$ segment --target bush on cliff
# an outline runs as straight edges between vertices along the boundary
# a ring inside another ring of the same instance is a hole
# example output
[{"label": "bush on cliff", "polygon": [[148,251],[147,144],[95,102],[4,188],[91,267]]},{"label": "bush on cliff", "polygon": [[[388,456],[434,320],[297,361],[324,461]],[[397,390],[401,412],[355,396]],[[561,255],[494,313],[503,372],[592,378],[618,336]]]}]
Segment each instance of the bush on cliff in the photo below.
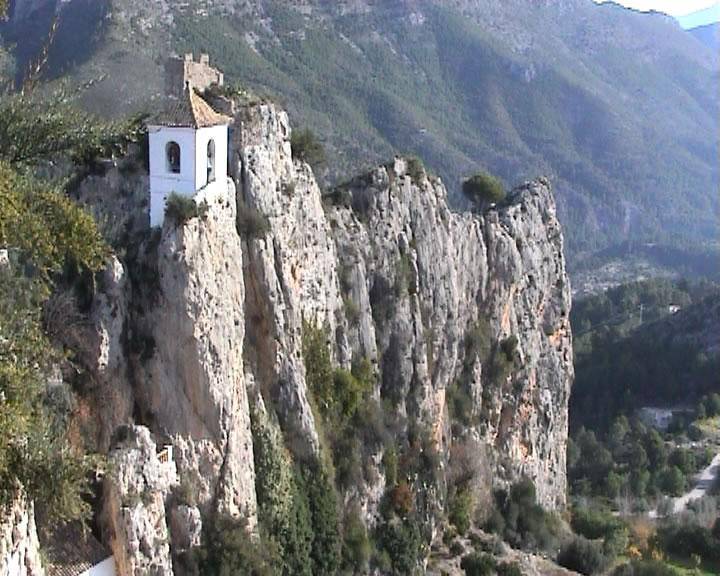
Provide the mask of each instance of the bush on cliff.
[{"label": "bush on cliff", "polygon": [[226,576],[240,574],[251,576],[273,576],[276,572],[273,567],[277,565],[277,552],[273,547],[254,539],[247,527],[247,521],[226,516],[218,516],[203,528],[203,543],[201,547],[185,555],[180,561],[188,574],[208,576]]},{"label": "bush on cliff", "polygon": [[291,137],[291,146],[293,158],[303,161],[311,165],[314,169],[324,164],[326,159],[324,148],[315,135],[310,129],[294,130]]},{"label": "bush on cliff", "polygon": [[528,479],[524,479],[512,486],[509,493],[503,490],[495,492],[495,509],[485,528],[495,533],[514,546],[529,549],[550,550],[556,547],[560,532],[560,524],[558,519],[553,515],[544,511],[537,503],[535,487],[532,481]]},{"label": "bush on cliff", "polygon": [[340,564],[341,556],[341,545],[338,502],[337,494],[327,471],[320,462],[311,462],[304,467],[302,476],[304,480],[302,488],[307,497],[312,524],[313,535],[311,552],[312,572],[313,576],[329,576],[335,574]]},{"label": "bush on cliff", "polygon": [[238,202],[236,221],[236,228],[239,235],[243,238],[252,239],[264,238],[270,230],[270,223],[266,215],[254,208],[249,206],[243,202]]},{"label": "bush on cliff", "polygon": [[599,573],[603,570],[607,563],[600,543],[588,540],[583,537],[575,537],[567,544],[562,548],[558,557],[558,562],[561,566],[588,576]]},{"label": "bush on cliff", "polygon": [[465,534],[471,525],[474,508],[474,503],[472,495],[469,489],[464,487],[455,490],[449,499],[448,510],[448,520],[457,530],[459,534]]},{"label": "bush on cliff", "polygon": [[425,173],[425,167],[423,161],[419,157],[415,156],[411,156],[407,158],[407,173],[410,177],[414,184],[419,184],[422,180],[423,176]]},{"label": "bush on cliff", "polygon": [[464,194],[478,209],[482,210],[492,205],[503,201],[506,197],[506,193],[502,182],[494,176],[485,172],[479,172],[463,182],[462,189]]},{"label": "bush on cliff", "polygon": [[366,574],[372,550],[367,531],[362,519],[362,515],[360,507],[355,503],[345,514],[343,530],[342,559],[342,567],[345,573],[352,574]]},{"label": "bush on cliff", "polygon": [[198,206],[193,198],[178,194],[173,192],[168,197],[166,201],[165,215],[174,222],[178,226],[182,225],[193,218],[197,217],[199,214]]},{"label": "bush on cliff", "polygon": [[313,528],[304,481],[298,470],[294,468],[291,456],[283,443],[282,433],[277,425],[269,421],[266,415],[258,410],[252,409],[251,414],[251,423],[253,438],[258,516],[264,541],[268,545],[277,549],[277,557],[276,567],[280,572],[300,576],[310,576],[312,572],[311,554],[313,535]]},{"label": "bush on cliff", "polygon": [[461,563],[461,567],[467,576],[493,576],[496,572],[497,563],[493,557],[487,554],[474,552],[462,558]]}]

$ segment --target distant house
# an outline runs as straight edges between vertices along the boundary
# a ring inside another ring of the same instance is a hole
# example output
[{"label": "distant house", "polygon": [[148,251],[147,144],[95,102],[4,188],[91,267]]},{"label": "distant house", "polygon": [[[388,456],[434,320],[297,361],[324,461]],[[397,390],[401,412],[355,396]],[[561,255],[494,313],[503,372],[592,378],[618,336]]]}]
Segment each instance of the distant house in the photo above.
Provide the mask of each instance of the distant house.
[{"label": "distant house", "polygon": [[73,523],[55,531],[49,540],[41,542],[41,548],[46,560],[45,564],[47,576],[116,576],[117,574],[115,562],[111,552],[107,549],[89,532],[84,532],[79,524]]},{"label": "distant house", "polygon": [[662,431],[667,430],[671,423],[673,418],[673,409],[646,407],[642,407],[639,412],[639,416],[642,422],[649,426]]},{"label": "distant house", "polygon": [[644,407],[639,410],[638,415],[641,421],[645,424],[661,431],[667,430],[675,417],[692,414],[692,409],[685,407],[662,408],[654,407]]}]

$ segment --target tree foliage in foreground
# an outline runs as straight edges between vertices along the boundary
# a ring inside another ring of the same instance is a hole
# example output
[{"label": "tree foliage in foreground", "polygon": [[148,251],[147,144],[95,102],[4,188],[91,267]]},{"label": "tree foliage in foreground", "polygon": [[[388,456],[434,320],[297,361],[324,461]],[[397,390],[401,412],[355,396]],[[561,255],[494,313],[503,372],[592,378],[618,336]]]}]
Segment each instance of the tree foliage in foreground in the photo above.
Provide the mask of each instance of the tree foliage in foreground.
[{"label": "tree foliage in foreground", "polygon": [[61,163],[65,173],[81,173],[99,157],[121,152],[134,138],[134,130],[96,122],[72,108],[71,102],[57,94],[45,98],[37,93],[4,95],[0,104],[0,249],[3,253],[0,269],[0,506],[9,503],[22,486],[46,522],[65,521],[88,516],[89,508],[83,498],[88,490],[87,477],[91,464],[80,447],[71,445],[66,435],[67,403],[54,400],[61,385],[49,385],[51,370],[63,360],[62,350],[55,351],[43,328],[42,308],[63,280],[98,271],[104,265],[108,251],[92,217],[69,199],[60,183],[51,183],[32,174]]},{"label": "tree foliage in foreground", "polygon": [[23,277],[9,265],[1,265],[0,270],[0,400],[0,507],[13,499],[19,486],[23,487],[30,498],[34,500],[40,512],[49,520],[68,520],[85,516],[89,510],[82,498],[88,488],[86,478],[89,462],[85,457],[67,444],[52,407],[46,403],[45,385],[51,362],[56,359],[51,352],[52,347],[43,333],[40,316],[42,298],[45,291],[41,282]]},{"label": "tree foliage in foreground", "polygon": [[0,161],[0,247],[17,252],[23,260],[32,265],[35,272],[44,280],[49,280],[50,275],[60,273],[65,265],[71,265],[78,269],[98,270],[107,257],[108,251],[91,215],[80,208],[57,188],[37,179],[19,173]]},{"label": "tree foliage in foreground", "polygon": [[139,116],[124,122],[102,122],[75,108],[72,96],[61,90],[47,95],[37,91],[5,95],[0,102],[0,159],[17,166],[32,167],[41,162],[57,163],[66,159],[74,168],[82,168],[92,164],[97,158],[108,158],[126,153],[129,144],[137,141],[141,135],[143,117]]}]

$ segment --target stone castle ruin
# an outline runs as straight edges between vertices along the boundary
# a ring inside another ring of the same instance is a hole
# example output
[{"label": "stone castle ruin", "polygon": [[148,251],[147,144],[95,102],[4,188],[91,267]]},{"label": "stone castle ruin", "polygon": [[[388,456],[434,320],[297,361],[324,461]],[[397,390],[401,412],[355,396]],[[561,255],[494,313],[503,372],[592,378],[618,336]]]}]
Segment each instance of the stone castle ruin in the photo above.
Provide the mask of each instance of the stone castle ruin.
[{"label": "stone castle ruin", "polygon": [[171,96],[182,97],[185,89],[188,84],[201,93],[212,85],[224,86],[224,74],[210,65],[208,54],[200,54],[199,61],[195,61],[192,53],[188,53],[181,57],[170,58],[166,63],[165,70],[166,93]]}]

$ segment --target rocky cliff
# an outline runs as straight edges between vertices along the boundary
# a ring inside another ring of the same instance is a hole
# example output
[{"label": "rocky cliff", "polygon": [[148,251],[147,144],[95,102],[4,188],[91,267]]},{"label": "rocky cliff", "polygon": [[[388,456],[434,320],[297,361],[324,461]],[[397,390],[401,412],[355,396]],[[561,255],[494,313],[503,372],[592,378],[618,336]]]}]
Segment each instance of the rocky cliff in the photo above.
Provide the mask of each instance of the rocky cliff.
[{"label": "rocky cliff", "polygon": [[[383,459],[391,446],[415,446],[418,437],[436,472],[431,478],[410,477],[418,503],[433,527],[441,521],[446,490],[463,458],[473,460],[473,488],[483,506],[492,488],[505,486],[525,475],[535,482],[541,504],[555,510],[565,505],[565,457],[568,400],[573,373],[569,320],[570,292],[563,254],[563,240],[549,183],[541,178],[513,191],[506,202],[483,215],[450,211],[445,186],[416,161],[399,158],[323,195],[308,165],[292,157],[288,116],[271,103],[236,106],[231,181],[225,194],[199,199],[201,216],[179,223],[168,217],[162,231],[142,231],[108,267],[92,307],[95,358],[87,363],[95,384],[90,401],[101,414],[94,441],[114,461],[105,487],[104,526],[122,574],[172,573],[170,557],[199,543],[202,524],[217,513],[247,520],[248,530],[256,526],[263,479],[256,472],[259,440],[252,433],[276,425],[288,459],[303,460],[337,449],[323,428],[324,410],[309,382],[315,367],[306,364],[305,336],[310,326],[322,333],[333,365],[348,373],[360,364],[373,375],[363,403],[378,410],[364,412],[358,434],[374,438],[361,445],[360,472],[340,496],[360,503],[364,523],[374,526],[387,480]],[[157,458],[155,444],[172,447],[172,475]],[[81,189],[81,197],[92,203],[97,182]],[[125,424],[143,425],[128,433]],[[97,209],[113,211],[112,201]],[[362,428],[383,429],[373,436]]]},{"label": "rocky cliff", "polygon": [[27,500],[21,489],[17,494],[11,506],[4,510],[0,510],[0,574],[11,576],[41,576],[45,574],[42,565],[37,532],[35,522],[33,504]]}]

